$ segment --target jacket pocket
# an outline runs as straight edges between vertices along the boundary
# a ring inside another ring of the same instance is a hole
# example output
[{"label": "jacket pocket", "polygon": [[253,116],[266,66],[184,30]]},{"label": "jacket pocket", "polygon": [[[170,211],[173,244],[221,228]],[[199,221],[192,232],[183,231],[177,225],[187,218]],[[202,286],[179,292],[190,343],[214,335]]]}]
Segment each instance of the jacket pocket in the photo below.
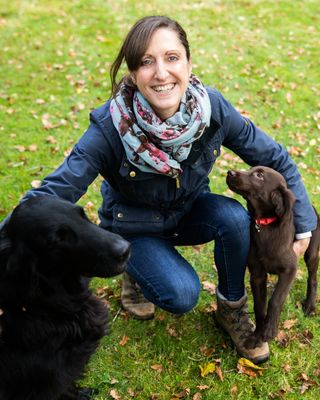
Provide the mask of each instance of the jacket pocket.
[{"label": "jacket pocket", "polygon": [[129,206],[124,204],[116,204],[113,209],[113,224],[112,231],[116,233],[123,234],[140,234],[144,233],[149,234],[159,234],[163,233],[164,229],[164,218],[162,214],[157,210],[140,207]]}]

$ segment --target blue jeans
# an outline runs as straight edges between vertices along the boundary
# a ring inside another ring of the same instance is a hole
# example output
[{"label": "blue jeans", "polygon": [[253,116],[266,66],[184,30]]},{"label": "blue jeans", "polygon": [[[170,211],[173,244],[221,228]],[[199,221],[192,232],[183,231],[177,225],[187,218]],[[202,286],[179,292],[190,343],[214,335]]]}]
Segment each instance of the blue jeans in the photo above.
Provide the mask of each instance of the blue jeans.
[{"label": "blue jeans", "polygon": [[127,272],[140,285],[142,292],[147,299],[159,307],[172,313],[182,314],[190,310],[197,304],[201,285],[198,276],[193,268],[176,250],[174,246],[193,245],[214,241],[214,256],[219,278],[218,288],[220,293],[224,295],[228,300],[235,301],[241,298],[244,294],[244,278],[249,248],[250,237],[249,230],[250,222],[248,214],[244,207],[236,200],[223,196],[210,193],[203,193],[196,199],[190,212],[184,218],[179,227],[176,237],[168,239],[149,236],[139,236],[128,238],[132,246],[132,254],[127,267]]}]

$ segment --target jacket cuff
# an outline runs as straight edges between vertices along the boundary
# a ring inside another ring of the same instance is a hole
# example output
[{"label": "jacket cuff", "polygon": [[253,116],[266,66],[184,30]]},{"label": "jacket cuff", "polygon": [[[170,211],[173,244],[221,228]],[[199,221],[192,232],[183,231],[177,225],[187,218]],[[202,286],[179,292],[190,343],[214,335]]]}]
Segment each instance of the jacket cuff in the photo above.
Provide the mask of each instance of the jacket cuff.
[{"label": "jacket cuff", "polygon": [[311,231],[307,231],[309,232],[300,233],[296,234],[295,237],[298,241],[299,240],[306,238],[313,236],[312,235]]}]

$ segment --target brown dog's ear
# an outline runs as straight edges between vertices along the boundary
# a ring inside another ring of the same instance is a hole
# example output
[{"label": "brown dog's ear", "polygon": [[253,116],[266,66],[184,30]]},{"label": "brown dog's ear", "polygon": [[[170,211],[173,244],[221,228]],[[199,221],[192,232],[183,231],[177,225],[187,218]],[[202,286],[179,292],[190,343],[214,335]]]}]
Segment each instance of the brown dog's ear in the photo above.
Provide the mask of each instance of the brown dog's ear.
[{"label": "brown dog's ear", "polygon": [[271,192],[270,196],[272,204],[275,206],[275,212],[278,217],[284,219],[285,219],[290,216],[289,215],[292,210],[293,205],[295,200],[294,197],[293,193],[285,187],[282,187],[282,186],[277,189]]}]

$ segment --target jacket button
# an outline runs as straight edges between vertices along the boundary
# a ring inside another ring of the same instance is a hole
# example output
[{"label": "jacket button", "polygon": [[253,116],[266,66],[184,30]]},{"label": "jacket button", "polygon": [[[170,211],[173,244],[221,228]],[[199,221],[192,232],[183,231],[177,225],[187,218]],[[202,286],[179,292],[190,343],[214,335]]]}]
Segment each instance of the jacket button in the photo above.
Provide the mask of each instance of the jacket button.
[{"label": "jacket button", "polygon": [[128,163],[126,161],[125,163],[124,161],[123,166],[127,168],[128,167]]},{"label": "jacket button", "polygon": [[117,216],[119,219],[123,218],[123,213],[119,212],[117,215]]},{"label": "jacket button", "polygon": [[218,152],[215,148],[213,152],[214,156],[217,156]]},{"label": "jacket button", "polygon": [[136,176],[136,172],[134,171],[130,171],[129,176],[130,174],[130,177],[134,178]]}]

